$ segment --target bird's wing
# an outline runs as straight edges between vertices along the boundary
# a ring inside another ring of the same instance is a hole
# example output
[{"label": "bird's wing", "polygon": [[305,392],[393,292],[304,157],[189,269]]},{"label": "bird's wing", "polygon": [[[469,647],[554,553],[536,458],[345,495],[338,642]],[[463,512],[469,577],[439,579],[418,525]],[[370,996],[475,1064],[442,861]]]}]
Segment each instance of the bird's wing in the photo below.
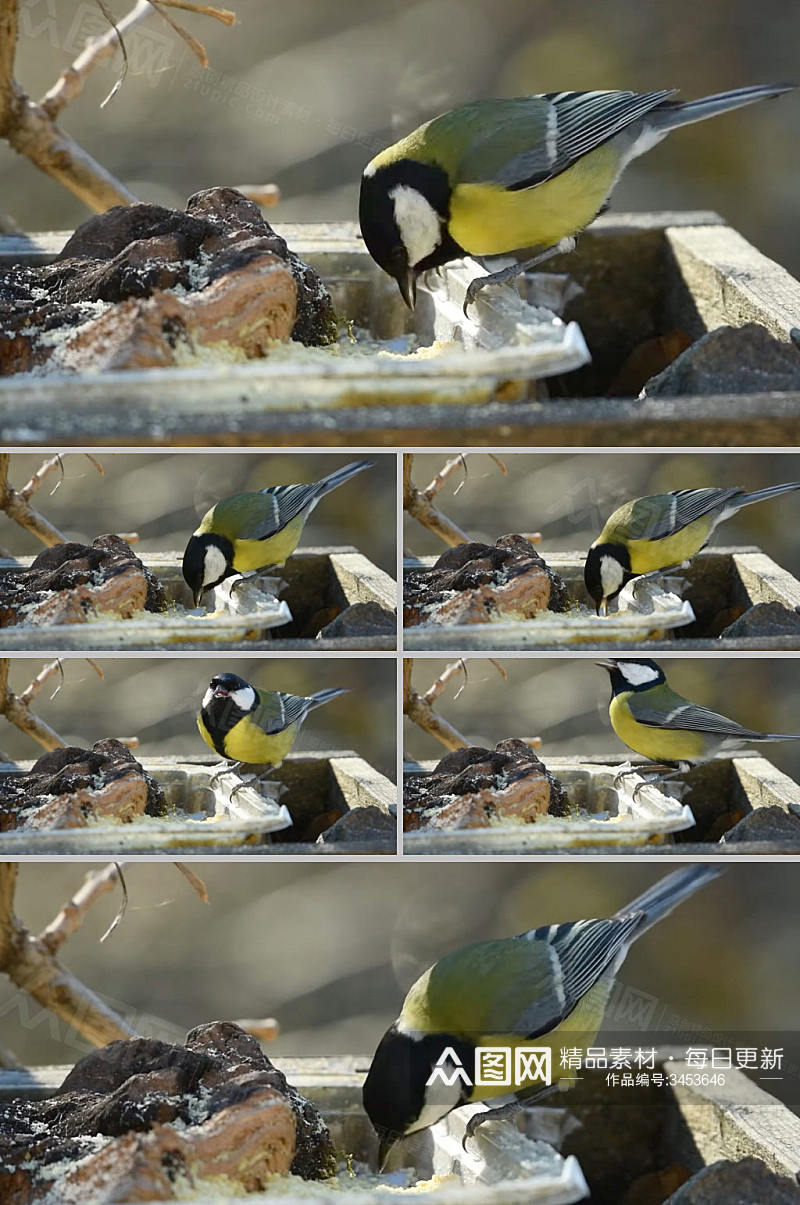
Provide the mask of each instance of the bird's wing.
[{"label": "bird's wing", "polygon": [[634,912],[624,916],[601,920],[586,920],[541,928],[524,935],[524,940],[545,942],[557,960],[557,971],[554,991],[559,1007],[555,1017],[547,1017],[537,1001],[527,1007],[518,1022],[530,1039],[548,1031],[572,1012],[580,1000],[598,981],[613,964],[618,955],[625,949],[643,920],[643,913]]},{"label": "bird's wing", "polygon": [[462,158],[458,177],[465,182],[495,181],[511,191],[535,186],[559,174],[580,158],[617,135],[673,94],[675,90],[662,90],[648,93],[620,91],[560,92],[509,101],[486,117],[484,128],[477,130]]},{"label": "bird's wing", "polygon": [[635,500],[631,505],[627,528],[628,537],[632,539],[659,539],[671,536],[699,518],[724,507],[726,503],[744,492],[739,487],[725,488],[706,488],[675,491],[666,494]]},{"label": "bird's wing", "polygon": [[627,702],[635,720],[644,725],[673,730],[685,730],[716,735],[726,738],[754,739],[761,734],[742,726],[730,719],[700,705],[690,702],[676,693],[668,690],[666,700],[662,690],[659,701],[668,705],[655,711],[644,696],[634,693]]},{"label": "bird's wing", "polygon": [[250,715],[251,722],[267,734],[275,734],[284,730],[294,723],[303,719],[309,710],[308,699],[281,692],[269,691],[259,691],[259,704]]},{"label": "bird's wing", "polygon": [[[408,1025],[429,1031],[460,1032],[473,1037],[495,1033],[521,1034],[531,1038],[551,1030],[571,1012],[580,999],[600,978],[643,920],[640,912],[608,920],[590,920],[538,929],[512,939],[478,943],[444,957],[409,993],[402,1013]],[[465,983],[471,985],[471,990],[464,991]],[[424,984],[424,994],[417,989]]]},{"label": "bird's wing", "polygon": [[212,513],[214,528],[237,539],[254,540],[264,540],[276,534],[312,503],[317,495],[320,483],[269,487],[261,491],[232,496],[217,503]]}]

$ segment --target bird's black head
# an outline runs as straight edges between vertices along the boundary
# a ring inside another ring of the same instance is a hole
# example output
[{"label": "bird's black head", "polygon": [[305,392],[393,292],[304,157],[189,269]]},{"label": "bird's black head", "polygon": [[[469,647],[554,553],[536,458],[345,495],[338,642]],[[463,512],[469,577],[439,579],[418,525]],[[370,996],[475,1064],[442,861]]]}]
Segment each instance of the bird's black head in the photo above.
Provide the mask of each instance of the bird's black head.
[{"label": "bird's black head", "polygon": [[618,694],[631,691],[636,692],[648,690],[663,684],[666,680],[664,672],[655,661],[647,659],[628,659],[620,658],[600,661],[597,665],[608,670],[611,682],[612,697]]},{"label": "bird's black head", "polygon": [[183,576],[193,595],[195,606],[199,605],[203,592],[217,585],[235,572],[232,565],[234,553],[232,542],[226,537],[215,533],[204,533],[191,535],[185,550],[182,565]]},{"label": "bird's black head", "polygon": [[201,715],[206,728],[213,741],[216,751],[225,757],[224,741],[227,734],[244,716],[255,710],[258,704],[258,693],[247,681],[232,673],[223,673],[212,678],[202,700]]},{"label": "bird's black head", "polygon": [[429,1126],[469,1099],[470,1089],[459,1076],[449,1086],[437,1077],[433,1084],[428,1084],[440,1057],[451,1047],[470,1079],[474,1070],[474,1045],[463,1038],[445,1034],[421,1034],[403,1033],[395,1023],[385,1034],[376,1051],[363,1087],[363,1105],[379,1138],[379,1168],[394,1142],[405,1135]]},{"label": "bird's black head", "polygon": [[630,558],[627,548],[623,544],[601,543],[592,546],[587,553],[584,569],[584,580],[587,591],[595,602],[597,614],[606,613],[608,602],[616,596],[627,582],[632,578]]},{"label": "bird's black head", "polygon": [[464,252],[448,234],[450,186],[446,172],[437,165],[409,159],[399,159],[380,166],[368,165],[362,177],[359,208],[360,227],[368,251],[381,268],[396,279],[404,300],[413,310],[416,300],[416,280],[421,273],[463,256]]}]

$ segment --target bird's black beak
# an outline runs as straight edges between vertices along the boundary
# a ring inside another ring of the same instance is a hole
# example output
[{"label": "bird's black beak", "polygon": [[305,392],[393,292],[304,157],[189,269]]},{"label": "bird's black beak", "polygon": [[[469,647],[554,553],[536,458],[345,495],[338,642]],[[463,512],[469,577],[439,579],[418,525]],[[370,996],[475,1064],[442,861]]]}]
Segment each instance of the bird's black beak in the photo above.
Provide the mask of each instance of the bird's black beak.
[{"label": "bird's black beak", "polygon": [[401,294],[406,304],[412,311],[415,309],[417,288],[417,273],[413,267],[409,266],[396,277]]},{"label": "bird's black beak", "polygon": [[387,1132],[379,1132],[379,1138],[377,1168],[378,1172],[382,1172],[397,1141],[397,1136]]},{"label": "bird's black beak", "polygon": [[596,604],[596,614],[606,616],[608,615],[608,603],[609,601],[607,597],[602,597]]},{"label": "bird's black beak", "polygon": [[214,698],[228,698],[230,692],[224,688],[220,687],[216,687],[214,690]]},{"label": "bird's black beak", "polygon": [[199,607],[201,604],[204,591],[204,587],[201,586],[197,589],[193,591],[194,605],[195,607]]},{"label": "bird's black beak", "polygon": [[604,668],[610,671],[616,669],[616,661],[612,660],[602,660],[594,663],[599,667]]}]

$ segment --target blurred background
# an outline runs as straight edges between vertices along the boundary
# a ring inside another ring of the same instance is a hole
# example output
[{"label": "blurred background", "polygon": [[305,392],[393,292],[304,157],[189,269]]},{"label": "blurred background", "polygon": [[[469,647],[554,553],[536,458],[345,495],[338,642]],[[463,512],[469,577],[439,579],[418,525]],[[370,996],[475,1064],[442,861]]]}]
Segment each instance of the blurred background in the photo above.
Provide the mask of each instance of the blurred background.
[{"label": "blurred background", "polygon": [[[57,469],[47,477],[30,503],[70,539],[89,544],[98,534],[137,532],[141,539],[133,548],[138,555],[149,552],[177,552],[181,557],[189,537],[206,511],[222,497],[275,485],[312,482],[361,457],[352,454],[246,453],[219,451],[213,454],[181,453],[134,454],[103,451],[94,458],[102,465],[103,476],[86,456],[76,452],[63,454],[63,477]],[[392,454],[369,455],[375,466],[327,495],[313,511],[303,533],[300,548],[352,545],[394,578],[396,574],[396,457]],[[12,556],[37,555],[45,546],[0,511],[0,548]],[[11,453],[9,481],[19,491],[50,454]]]},{"label": "blurred background", "polygon": [[[485,658],[466,657],[467,680],[460,674],[450,681],[435,708],[473,744],[493,748],[501,739],[541,736],[543,746],[536,752],[546,764],[549,757],[626,754],[627,749],[612,730],[608,716],[610,688],[608,671],[596,666],[597,654],[585,658],[497,657],[497,665]],[[757,731],[800,734],[800,680],[796,658],[733,658],[724,660],[714,655],[705,658],[659,657],[672,689]],[[446,752],[444,745],[405,719],[404,751],[406,758],[439,760]],[[751,746],[796,780],[800,779],[800,740]],[[449,662],[442,659],[415,659],[411,684],[422,694]]]},{"label": "blurred background", "polygon": [[[671,454],[635,451],[615,453],[577,452],[499,455],[506,472],[486,453],[468,453],[465,471],[459,468],[448,478],[434,504],[474,540],[492,543],[503,534],[541,532],[542,542],[536,547],[546,561],[549,551],[579,552],[584,555],[613,511],[623,503],[636,497],[686,488],[739,486],[750,491],[800,479],[800,454],[778,452],[725,453],[708,451]],[[747,507],[721,525],[712,537],[711,547],[757,546],[795,576],[800,576],[800,491]],[[406,555],[439,556],[447,547],[439,537],[405,514],[403,543]],[[418,488],[423,489],[447,461],[447,454],[415,454],[412,477]]]},{"label": "blurred background", "polygon": [[[650,5],[637,0],[562,0],[557,6],[542,0],[311,0],[279,5],[256,0],[230,0],[239,22],[231,29],[189,14],[179,16],[208,49],[211,67],[205,72],[187,47],[155,14],[126,39],[131,68],[122,91],[104,111],[98,107],[116,79],[120,57],[94,71],[85,93],[62,114],[63,127],[143,200],[181,206],[192,192],[215,185],[276,182],[284,198],[270,221],[355,218],[360,171],[377,150],[443,109],[476,98],[565,89],[674,87],[690,98],[735,86],[796,78],[800,6],[781,0],[678,0]],[[795,96],[684,129],[631,169],[614,196],[615,210],[715,209],[758,246],[796,272],[800,270],[800,246],[796,238],[796,191],[800,102]],[[33,98],[43,95],[81,50],[86,38],[108,28],[92,0],[20,0],[21,34],[15,74]],[[0,145],[0,192],[5,210],[28,230],[72,228],[88,215],[81,203],[6,147]],[[117,18],[129,11],[133,0],[110,0]]]},{"label": "blurred background", "polygon": [[[91,909],[84,928],[60,951],[61,960],[144,1033],[180,1041],[189,1027],[212,1019],[275,1016],[281,1024],[281,1038],[265,1047],[270,1057],[355,1054],[369,1057],[415,978],[437,958],[474,940],[509,936],[533,926],[613,913],[667,872],[653,865],[497,864],[473,862],[314,865],[192,864],[207,884],[211,902],[205,906],[171,865],[126,864],[129,899],[126,915],[111,939],[100,945],[98,940],[118,908],[119,894],[106,895]],[[797,875],[795,866],[737,864],[634,945],[620,975],[622,983],[652,999],[655,1027],[692,1026],[764,1033],[764,1045],[788,1045],[796,1028],[800,970],[795,952],[798,922]],[[3,1044],[30,1063],[74,1061],[86,1047],[62,1025],[0,978],[0,1029]],[[15,911],[31,932],[38,933],[82,883],[87,864],[21,865]]]},{"label": "blurred background", "polygon": [[[196,728],[196,716],[209,681],[216,673],[232,671],[261,689],[275,689],[304,696],[333,685],[348,687],[352,693],[312,712],[302,728],[293,749],[298,752],[353,750],[394,781],[396,773],[396,664],[394,658],[338,658],[312,657],[251,659],[221,654],[207,658],[99,658],[91,663],[82,659],[63,659],[63,679],[51,677],[32,707],[68,743],[87,748],[103,737],[139,737],[136,757],[180,755],[192,758],[210,753]],[[31,738],[0,716],[0,748],[5,759],[36,760],[44,750]],[[12,659],[8,684],[20,694],[45,663],[44,659]],[[102,681],[91,666],[102,668]]]}]

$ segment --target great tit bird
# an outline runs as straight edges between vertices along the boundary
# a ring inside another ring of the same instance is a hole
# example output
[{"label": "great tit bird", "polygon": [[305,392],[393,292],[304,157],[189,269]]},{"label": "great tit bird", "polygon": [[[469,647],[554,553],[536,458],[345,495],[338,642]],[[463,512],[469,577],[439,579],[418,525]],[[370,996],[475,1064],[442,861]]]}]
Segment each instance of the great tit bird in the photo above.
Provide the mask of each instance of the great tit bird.
[{"label": "great tit bird", "polygon": [[[411,986],[397,1019],[384,1035],[374,1055],[363,1088],[363,1105],[379,1137],[379,1167],[398,1138],[429,1127],[457,1107],[510,1095],[508,1084],[474,1085],[475,1047],[486,1046],[513,1048],[530,1044],[551,1049],[552,1080],[560,1088],[568,1087],[575,1074],[560,1066],[560,1046],[591,1046],[600,1027],[616,975],[632,943],[689,896],[721,873],[721,868],[694,864],[669,874],[610,919],[589,919],[543,926],[514,937],[471,944],[440,959]],[[527,1104],[540,1092],[530,1079],[513,1082],[513,1105],[476,1115],[467,1127],[469,1135],[482,1121],[511,1113],[524,1097]],[[447,1084],[432,1072],[450,1047],[472,1083],[452,1074],[456,1064],[449,1055],[443,1065],[453,1082]]]},{"label": "great tit bird", "polygon": [[184,554],[182,568],[184,578],[193,593],[195,605],[199,605],[203,593],[234,574],[252,572],[271,566],[281,566],[296,549],[307,517],[322,498],[355,475],[373,466],[370,461],[355,461],[341,468],[316,483],[267,487],[261,491],[236,494],[221,500],[206,513],[198,528],[189,540]]},{"label": "great tit bird", "polygon": [[608,659],[596,663],[610,673],[612,695],[608,714],[615,733],[633,751],[661,765],[681,770],[709,758],[722,749],[735,748],[746,743],[800,739],[794,735],[753,731],[701,705],[693,703],[672,690],[667,684],[664,672],[656,662],[648,659]]},{"label": "great tit bird", "polygon": [[630,580],[641,575],[673,568],[687,561],[704,548],[718,525],[745,507],[799,489],[800,482],[792,482],[748,493],[739,487],[688,489],[635,499],[616,509],[587,553],[584,569],[584,580],[588,592],[596,604],[597,613],[607,614],[608,604]]},{"label": "great tit bird", "polygon": [[310,711],[347,692],[347,688],[331,688],[320,691],[309,697],[301,697],[281,692],[259,690],[234,673],[224,673],[213,677],[203,698],[196,724],[205,743],[224,758],[234,762],[278,767],[290,751],[300,728]]},{"label": "great tit bird", "polygon": [[628,163],[660,142],[672,129],[786,92],[797,85],[777,84],[741,88],[690,102],[673,101],[674,88],[638,94],[630,91],[559,92],[508,99],[482,100],[453,109],[433,119],[375,156],[363,171],[360,199],[360,226],[367,248],[379,266],[396,279],[405,302],[414,309],[418,275],[465,256],[490,257],[536,248],[536,257],[470,283],[464,310],[484,284],[506,280],[574,246],[574,237],[600,213]]}]

